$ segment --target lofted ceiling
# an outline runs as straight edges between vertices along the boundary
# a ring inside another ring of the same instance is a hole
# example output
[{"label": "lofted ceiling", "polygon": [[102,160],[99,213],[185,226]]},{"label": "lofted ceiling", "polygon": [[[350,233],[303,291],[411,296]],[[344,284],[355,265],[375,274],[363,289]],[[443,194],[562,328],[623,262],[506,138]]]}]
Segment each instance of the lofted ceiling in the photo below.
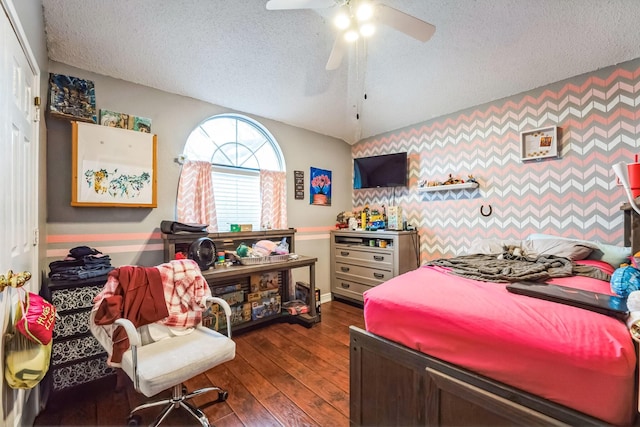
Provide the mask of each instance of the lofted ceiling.
[{"label": "lofted ceiling", "polygon": [[321,10],[266,10],[266,0],[42,0],[44,12],[49,59],[82,69],[201,100],[255,116],[268,118],[354,143],[359,140],[541,86],[590,71],[640,57],[640,0],[375,0],[436,25],[436,33],[426,44],[388,27],[380,27],[371,39],[351,47],[338,70],[324,70],[336,35],[330,18],[337,8]]}]

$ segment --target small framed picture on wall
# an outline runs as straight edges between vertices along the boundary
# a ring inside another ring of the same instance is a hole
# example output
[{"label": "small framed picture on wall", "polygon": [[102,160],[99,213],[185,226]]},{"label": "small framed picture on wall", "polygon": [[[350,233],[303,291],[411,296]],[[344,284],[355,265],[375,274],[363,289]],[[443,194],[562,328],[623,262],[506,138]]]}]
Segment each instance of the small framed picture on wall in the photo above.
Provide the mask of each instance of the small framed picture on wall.
[{"label": "small framed picture on wall", "polygon": [[305,196],[304,195],[304,172],[302,171],[294,171],[294,189],[295,199],[298,200],[303,200]]},{"label": "small framed picture on wall", "polygon": [[79,121],[97,123],[96,110],[96,104],[94,82],[76,77],[66,75],[49,73],[49,114],[54,117]]},{"label": "small framed picture on wall", "polygon": [[317,168],[311,167],[310,172],[310,205],[331,206],[331,178],[332,174],[331,171]]},{"label": "small framed picture on wall", "polygon": [[559,153],[558,146],[558,126],[548,126],[550,127],[536,129],[528,131],[521,132],[521,161],[538,160],[549,158],[557,158]]}]

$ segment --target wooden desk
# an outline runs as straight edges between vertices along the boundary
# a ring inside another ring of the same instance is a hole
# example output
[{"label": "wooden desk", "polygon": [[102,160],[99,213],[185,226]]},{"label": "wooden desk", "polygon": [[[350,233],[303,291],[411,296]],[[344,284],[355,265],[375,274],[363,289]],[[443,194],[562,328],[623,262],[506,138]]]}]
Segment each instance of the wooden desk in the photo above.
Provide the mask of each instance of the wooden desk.
[{"label": "wooden desk", "polygon": [[[228,267],[217,265],[202,273],[213,290],[220,282],[226,282],[248,278],[253,274],[273,272],[288,272],[280,274],[282,286],[281,302],[285,302],[291,299],[289,294],[290,282],[288,271],[294,268],[308,267],[310,274],[310,302],[309,313],[294,316],[286,314],[248,321],[232,327],[234,331],[240,330],[277,319],[286,319],[310,326],[320,320],[316,308],[315,279],[315,264],[318,259],[300,255],[298,259],[277,263],[249,265],[235,265]],[[285,239],[289,246],[290,252],[295,253],[295,229],[290,228],[281,230],[264,230],[248,232],[223,232],[211,233],[206,236],[213,240],[217,251],[233,251],[242,243],[250,246],[260,240],[269,240],[277,242]],[[198,234],[194,235],[186,234],[170,234],[162,233],[164,244],[164,257],[166,262],[175,258],[178,252],[186,254],[192,242],[203,236]]]},{"label": "wooden desk", "polygon": [[[272,272],[287,271],[294,268],[309,267],[310,302],[309,313],[302,314],[295,316],[285,315],[293,321],[299,322],[307,326],[311,326],[319,321],[319,317],[316,312],[315,285],[315,265],[317,258],[305,256],[300,256],[296,259],[277,263],[273,263],[250,265],[234,265],[227,267],[218,265],[214,268],[207,270],[202,273],[209,284],[215,286],[215,280],[234,279],[238,279],[250,276],[251,274]],[[289,296],[290,281],[288,274],[282,274],[282,289],[283,297],[282,302],[289,301]],[[261,322],[261,320],[254,320],[232,327],[236,330],[255,325]],[[263,321],[273,320],[276,316],[265,319]]]}]

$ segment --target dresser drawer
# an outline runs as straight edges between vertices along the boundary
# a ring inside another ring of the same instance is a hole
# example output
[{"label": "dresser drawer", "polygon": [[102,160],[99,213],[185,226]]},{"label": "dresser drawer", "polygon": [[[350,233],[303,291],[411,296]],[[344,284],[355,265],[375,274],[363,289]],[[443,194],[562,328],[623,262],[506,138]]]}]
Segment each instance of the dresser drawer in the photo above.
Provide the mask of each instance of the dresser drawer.
[{"label": "dresser drawer", "polygon": [[371,286],[349,280],[338,278],[336,278],[334,289],[332,291],[336,294],[356,300],[363,301],[362,294],[369,289],[370,289],[374,286]]},{"label": "dresser drawer", "polygon": [[347,264],[336,262],[335,265],[335,273],[336,277],[341,277],[347,279],[356,280],[362,282],[363,279],[367,281],[364,283],[372,282],[372,284],[379,284],[393,277],[392,271],[383,269],[360,266],[360,265]]},{"label": "dresser drawer", "polygon": [[65,337],[69,337],[75,335],[89,333],[89,324],[90,310],[78,311],[80,312],[62,314],[60,317],[56,319],[53,334],[53,339],[56,340]]},{"label": "dresser drawer", "polygon": [[103,289],[103,285],[87,286],[73,288],[59,289],[51,290],[51,301],[58,312],[76,309],[93,307],[93,298]]},{"label": "dresser drawer", "polygon": [[64,340],[57,340],[53,341],[51,361],[53,366],[60,365],[65,363],[87,358],[98,355],[105,352],[104,348],[99,343],[92,335],[85,335],[85,336]]},{"label": "dresser drawer", "polygon": [[58,368],[52,369],[52,382],[53,390],[57,391],[85,383],[102,378],[108,375],[115,374],[115,370],[107,365],[106,361],[108,356],[106,354],[100,357],[82,361],[78,363]]},{"label": "dresser drawer", "polygon": [[386,250],[378,248],[371,248],[371,250],[351,247],[345,246],[347,247],[336,247],[334,253],[336,262],[349,263],[356,263],[362,265],[368,265],[374,267],[391,269],[393,265],[393,254],[390,250]]}]

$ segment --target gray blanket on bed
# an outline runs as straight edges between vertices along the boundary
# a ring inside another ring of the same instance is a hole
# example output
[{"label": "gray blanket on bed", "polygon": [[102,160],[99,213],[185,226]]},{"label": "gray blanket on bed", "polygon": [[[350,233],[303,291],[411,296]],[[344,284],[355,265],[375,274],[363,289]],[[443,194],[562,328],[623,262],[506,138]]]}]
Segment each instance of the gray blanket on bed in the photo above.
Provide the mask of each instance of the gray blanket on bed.
[{"label": "gray blanket on bed", "polygon": [[440,259],[429,261],[424,265],[440,266],[450,268],[452,273],[464,277],[476,280],[491,282],[544,281],[553,278],[566,277],[578,275],[606,281],[610,281],[610,276],[594,266],[579,265],[566,258],[551,256],[541,256],[535,259],[529,259],[522,257],[514,257],[506,253],[501,255],[474,254],[445,259]]}]

